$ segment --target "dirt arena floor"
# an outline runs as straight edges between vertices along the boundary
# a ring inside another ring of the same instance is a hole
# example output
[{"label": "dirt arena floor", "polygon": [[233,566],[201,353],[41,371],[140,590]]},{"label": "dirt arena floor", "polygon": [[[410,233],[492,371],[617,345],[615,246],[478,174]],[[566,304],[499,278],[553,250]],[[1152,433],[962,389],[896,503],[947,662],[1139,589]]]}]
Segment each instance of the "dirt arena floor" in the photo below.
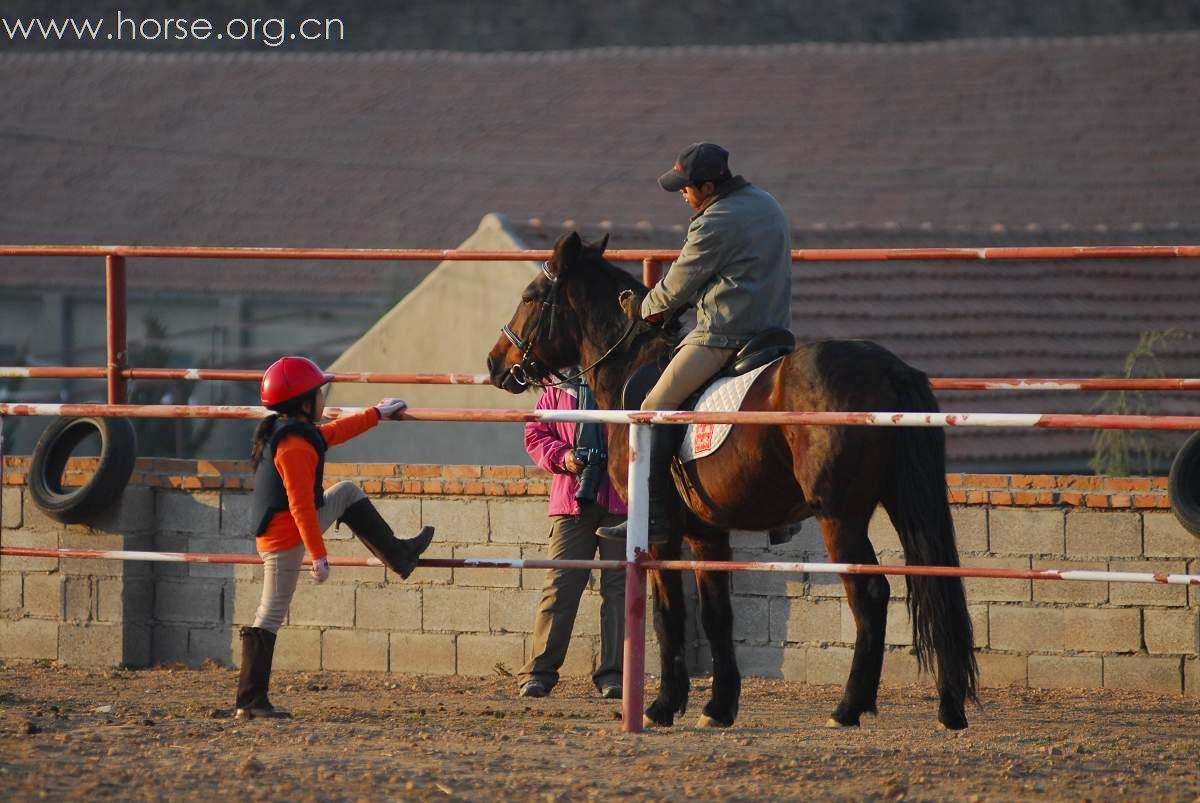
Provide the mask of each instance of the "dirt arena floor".
[{"label": "dirt arena floor", "polygon": [[[986,689],[965,733],[935,731],[934,698],[927,686],[884,690],[880,717],[858,730],[832,731],[822,727],[840,690],[778,681],[747,680],[739,724],[729,731],[698,731],[690,712],[683,727],[636,736],[621,734],[618,702],[599,700],[585,679],[569,678],[547,700],[517,700],[513,678],[429,678],[378,674],[278,673],[273,699],[296,714],[294,721],[242,723],[229,716],[235,674],[229,670],[91,671],[21,664],[0,666],[0,800],[38,799],[467,800],[699,799],[964,800],[1195,800],[1200,798],[1200,701],[1138,693]],[[695,680],[692,705],[707,698],[708,681]]]}]

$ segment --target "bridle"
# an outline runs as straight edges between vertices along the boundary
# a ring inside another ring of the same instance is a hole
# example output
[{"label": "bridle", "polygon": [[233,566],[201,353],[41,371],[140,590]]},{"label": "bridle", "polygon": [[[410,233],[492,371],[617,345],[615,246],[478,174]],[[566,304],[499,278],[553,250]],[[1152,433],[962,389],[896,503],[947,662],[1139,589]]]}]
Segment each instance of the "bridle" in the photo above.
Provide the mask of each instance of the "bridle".
[{"label": "bridle", "polygon": [[[509,324],[502,325],[501,331],[511,344],[521,351],[521,360],[508,369],[515,382],[524,387],[535,385],[542,387],[554,387],[576,381],[611,355],[625,341],[636,322],[631,320],[616,343],[594,362],[571,376],[565,376],[557,370],[545,367],[533,356],[535,341],[541,334],[544,325],[548,324],[547,338],[553,340],[558,308],[559,277],[550,271],[550,264],[548,260],[541,263],[541,271],[550,283],[550,290],[543,299],[540,307],[530,326],[528,335],[523,337],[515,332]],[[553,376],[556,381],[543,381],[549,376]]]}]

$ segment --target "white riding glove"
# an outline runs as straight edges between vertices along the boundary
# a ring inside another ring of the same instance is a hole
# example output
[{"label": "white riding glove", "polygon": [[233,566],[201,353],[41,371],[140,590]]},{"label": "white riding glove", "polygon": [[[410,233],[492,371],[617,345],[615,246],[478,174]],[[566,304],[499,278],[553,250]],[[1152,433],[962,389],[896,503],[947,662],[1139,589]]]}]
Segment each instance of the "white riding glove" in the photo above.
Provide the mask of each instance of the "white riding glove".
[{"label": "white riding glove", "polygon": [[312,562],[310,571],[316,583],[321,584],[329,578],[331,569],[329,562],[327,557],[323,557]]},{"label": "white riding glove", "polygon": [[407,408],[407,404],[404,400],[392,398],[385,398],[375,405],[381,419],[390,419],[402,412]]}]

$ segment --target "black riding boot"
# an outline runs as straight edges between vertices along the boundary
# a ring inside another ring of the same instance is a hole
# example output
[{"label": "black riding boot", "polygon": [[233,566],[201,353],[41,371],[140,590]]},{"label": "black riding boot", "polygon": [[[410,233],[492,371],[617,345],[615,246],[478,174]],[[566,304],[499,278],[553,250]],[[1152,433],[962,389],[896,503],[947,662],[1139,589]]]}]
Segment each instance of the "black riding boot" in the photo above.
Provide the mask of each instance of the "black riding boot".
[{"label": "black riding boot", "polygon": [[268,699],[268,693],[276,634],[262,628],[242,627],[240,631],[242,650],[242,660],[236,698],[236,718],[242,719],[265,718],[292,718],[289,712],[275,709]]},{"label": "black riding boot", "polygon": [[[686,428],[678,425],[652,425],[649,463],[648,544],[666,544],[675,528],[679,501],[672,474],[671,468]],[[626,540],[628,520],[618,525],[598,528],[596,532],[599,536],[611,539]]]},{"label": "black riding boot", "polygon": [[348,507],[340,518],[364,544],[372,554],[403,579],[407,579],[417,566],[418,557],[429,547],[434,534],[434,528],[426,525],[415,537],[405,540],[395,538],[391,529],[368,498],[362,499]]}]

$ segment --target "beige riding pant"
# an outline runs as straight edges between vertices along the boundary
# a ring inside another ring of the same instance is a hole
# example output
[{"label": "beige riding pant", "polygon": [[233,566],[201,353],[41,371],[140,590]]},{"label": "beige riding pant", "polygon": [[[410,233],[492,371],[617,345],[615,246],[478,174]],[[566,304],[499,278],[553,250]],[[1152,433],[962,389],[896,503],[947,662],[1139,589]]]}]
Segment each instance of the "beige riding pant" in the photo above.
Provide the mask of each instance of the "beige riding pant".
[{"label": "beige riding pant", "polygon": [[641,406],[641,410],[677,410],[688,397],[705,384],[731,359],[736,349],[687,344],[678,349],[658,381],[648,394]]},{"label": "beige riding pant", "polygon": [[[264,581],[261,600],[252,626],[276,633],[283,623],[295,591],[305,553],[305,546],[301,543],[286,550],[258,553],[264,562]],[[323,534],[339,519],[348,507],[366,497],[361,488],[355,483],[344,481],[336,484],[326,491],[324,504],[317,510],[319,526]]]}]

